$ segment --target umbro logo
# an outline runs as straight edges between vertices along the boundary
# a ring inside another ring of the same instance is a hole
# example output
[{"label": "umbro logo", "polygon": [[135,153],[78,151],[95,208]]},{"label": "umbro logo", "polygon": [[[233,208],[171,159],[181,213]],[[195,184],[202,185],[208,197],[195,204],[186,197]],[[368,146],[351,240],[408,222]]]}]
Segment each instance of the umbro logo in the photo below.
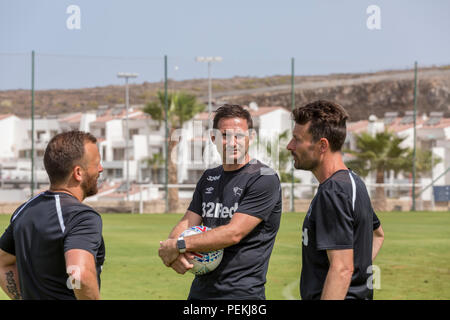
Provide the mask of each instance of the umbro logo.
[{"label": "umbro logo", "polygon": [[218,179],[222,176],[220,175],[216,176],[208,176],[207,179],[209,181],[215,181],[220,180]]},{"label": "umbro logo", "polygon": [[212,193],[214,189],[214,187],[209,187],[205,189],[205,191],[206,189],[205,194],[212,194]]}]

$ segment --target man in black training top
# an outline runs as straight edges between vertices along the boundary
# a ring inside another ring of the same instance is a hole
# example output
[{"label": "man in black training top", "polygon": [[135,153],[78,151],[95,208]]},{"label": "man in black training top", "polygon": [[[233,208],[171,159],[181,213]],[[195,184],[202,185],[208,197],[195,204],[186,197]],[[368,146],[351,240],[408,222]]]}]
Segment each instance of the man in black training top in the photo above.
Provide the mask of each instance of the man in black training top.
[{"label": "man in black training top", "polygon": [[0,240],[0,283],[3,290],[13,299],[99,299],[100,277],[101,268],[104,261],[105,250],[102,234],[102,221],[100,215],[90,207],[81,203],[87,197],[97,193],[97,180],[103,169],[100,163],[100,156],[96,143],[96,138],[90,134],[78,131],[73,131],[59,134],[52,138],[44,153],[44,165],[50,180],[50,189],[39,194],[20,206],[13,214],[8,227]]},{"label": "man in black training top", "polygon": [[295,168],[311,171],[320,183],[318,190],[305,217],[302,229],[302,267],[300,289],[302,299],[373,299],[372,280],[372,263],[381,247],[384,237],[380,222],[374,212],[364,183],[357,175],[346,167],[342,160],[341,149],[346,137],[346,125],[347,113],[339,104],[323,100],[319,100],[294,110],[293,117],[296,123],[293,132],[293,137],[286,148],[293,154]]},{"label": "man in black training top", "polygon": [[[225,248],[223,259],[217,268],[208,274],[194,277],[188,299],[265,299],[265,284],[269,261],[277,232],[279,228],[281,213],[281,191],[279,178],[273,170],[256,160],[251,160],[248,151],[251,138],[249,132],[253,127],[252,119],[248,111],[237,105],[224,105],[217,110],[212,124],[216,134],[212,138],[222,156],[223,165],[205,171],[197,184],[191,204],[184,216],[171,232],[168,240],[161,242],[159,254],[166,266],[170,266],[179,273],[183,274],[193,266],[186,260],[193,257],[189,252],[205,252]],[[214,229],[176,241],[180,234],[189,227],[202,224]],[[180,254],[177,244],[184,242],[186,253]]]}]

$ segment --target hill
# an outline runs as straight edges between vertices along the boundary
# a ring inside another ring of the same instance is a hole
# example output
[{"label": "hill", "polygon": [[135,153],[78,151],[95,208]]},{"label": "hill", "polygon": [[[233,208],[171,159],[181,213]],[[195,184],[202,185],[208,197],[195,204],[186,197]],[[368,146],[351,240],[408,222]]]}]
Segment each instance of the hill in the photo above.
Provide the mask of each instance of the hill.
[{"label": "hill", "polygon": [[[413,109],[414,70],[393,70],[371,73],[322,75],[318,76],[295,76],[295,98],[296,106],[300,106],[309,101],[320,99],[336,100],[348,110],[352,121],[367,119],[371,113],[383,118],[384,112],[395,111],[402,112]],[[263,78],[235,77],[228,79],[213,79],[213,91],[214,101],[218,104],[225,102],[247,104],[254,101],[261,106],[281,106],[291,109],[291,76],[272,76]],[[112,86],[77,89],[57,90],[41,90],[35,92],[35,114],[44,116],[56,114],[85,111],[95,109],[101,105],[124,104],[124,86]],[[419,113],[437,111],[443,112],[446,117],[450,116],[450,66],[421,68],[418,74],[419,83],[418,102]],[[29,89],[0,91],[0,114],[12,113],[22,117],[30,117],[31,94]],[[144,83],[130,85],[130,104],[143,104],[155,98],[156,91],[164,89],[164,82]],[[206,104],[208,83],[207,78],[179,81],[168,80],[169,90],[183,90],[194,94]]]}]

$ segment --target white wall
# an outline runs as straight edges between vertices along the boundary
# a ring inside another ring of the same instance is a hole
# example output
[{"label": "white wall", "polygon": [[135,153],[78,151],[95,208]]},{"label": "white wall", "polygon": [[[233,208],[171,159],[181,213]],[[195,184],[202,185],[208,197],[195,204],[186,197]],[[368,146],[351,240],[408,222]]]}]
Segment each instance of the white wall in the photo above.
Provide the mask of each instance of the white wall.
[{"label": "white wall", "polygon": [[96,119],[96,113],[84,113],[81,118],[79,126],[79,130],[82,131],[86,132],[90,132],[90,123],[95,121]]},{"label": "white wall", "polygon": [[[432,175],[433,173],[433,179],[437,178],[440,175],[447,169],[449,164],[448,163],[450,159],[446,158],[446,149],[443,147],[436,147],[432,148],[433,157],[434,156],[441,158],[441,162],[433,166]],[[446,181],[446,177],[447,176],[450,176],[450,174],[448,174],[445,176],[443,176],[434,183],[434,185],[441,185],[441,186],[445,185],[450,184],[450,181]]]},{"label": "white wall", "polygon": [[15,116],[11,116],[0,121],[0,136],[2,140],[0,144],[0,158],[6,159],[9,158],[13,158],[18,156],[17,145],[17,138],[15,134],[18,128],[22,127],[17,123],[20,123],[20,119]]}]

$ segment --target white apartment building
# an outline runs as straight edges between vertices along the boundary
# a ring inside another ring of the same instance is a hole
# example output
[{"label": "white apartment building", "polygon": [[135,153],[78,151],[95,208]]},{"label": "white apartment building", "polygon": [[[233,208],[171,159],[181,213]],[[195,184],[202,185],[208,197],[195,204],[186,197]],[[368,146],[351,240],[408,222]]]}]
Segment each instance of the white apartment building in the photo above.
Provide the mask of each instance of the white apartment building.
[{"label": "white apartment building", "polygon": [[[442,113],[438,112],[431,112],[429,116],[423,114],[416,117],[416,147],[425,150],[431,150],[434,157],[442,159],[440,163],[434,165],[430,176],[419,178],[417,182],[425,186],[429,185],[432,181],[443,173],[450,167],[450,118],[444,118]],[[365,120],[349,123],[347,127],[347,136],[345,144],[345,148],[356,150],[356,139],[355,135],[364,132],[368,132],[372,134],[386,130],[395,132],[398,136],[406,138],[400,147],[407,147],[412,149],[414,145],[414,126],[413,111],[407,111],[404,116],[399,116],[398,112],[387,112],[382,120],[370,115],[369,120]],[[412,183],[411,177],[406,177],[402,175],[395,177],[393,172],[385,173],[385,183],[390,184],[405,184]],[[450,185],[450,171],[432,184],[437,186]],[[423,192],[422,199],[426,201],[432,200],[432,189],[430,188]],[[365,181],[369,183],[375,183],[375,175],[370,175]],[[405,187],[405,197],[409,197],[409,189]]]},{"label": "white apartment building", "polygon": [[[90,132],[97,137],[104,170],[101,179],[104,184],[100,191],[99,198],[102,191],[106,192],[109,199],[124,197],[124,192],[115,191],[125,180],[127,167],[129,167],[129,182],[163,184],[165,179],[164,165],[165,143],[165,132],[164,121],[156,121],[142,111],[142,106],[136,105],[130,107],[127,115],[123,105],[117,105],[113,107],[101,106],[95,111],[35,119],[35,181],[48,182],[42,161],[45,148],[49,140],[57,133],[70,130],[80,130]],[[195,184],[206,168],[219,165],[221,161],[220,157],[210,139],[208,112],[201,112],[189,121],[185,122],[182,129],[176,131],[171,138],[179,142],[173,157],[177,164],[178,183]],[[31,119],[21,119],[14,115],[0,115],[0,132],[3,138],[0,148],[0,165],[2,182],[21,179],[25,185],[30,182],[31,126]],[[285,108],[274,106],[258,106],[251,102],[248,108],[252,116],[256,138],[250,149],[250,155],[273,167],[273,157],[278,154],[267,155],[264,144],[278,139],[279,135],[288,129],[288,139],[279,143],[279,148],[285,148],[290,139],[292,122],[290,112]],[[428,117],[417,117],[417,142],[419,147],[433,150],[433,154],[441,158],[442,162],[434,167],[432,176],[436,177],[450,166],[450,119],[442,117],[442,114],[433,113]],[[387,113],[382,120],[372,116],[367,120],[349,123],[346,144],[347,148],[355,149],[355,134],[365,131],[374,133],[388,128],[408,138],[404,141],[405,146],[412,147],[412,126],[410,113],[401,118],[395,113]],[[314,191],[310,184],[317,184],[315,177],[308,171],[295,170],[295,177],[301,178],[301,185],[297,187],[294,193],[297,197],[310,197]],[[450,173],[437,180],[436,185],[450,185]],[[393,175],[387,175],[386,182],[410,182],[406,177],[394,180]],[[132,186],[130,198],[136,199],[139,188]],[[182,191],[179,197],[190,197],[192,192]],[[154,190],[146,198],[154,198],[158,193]],[[432,182],[430,177],[423,179],[422,183]],[[425,197],[431,198],[431,188]],[[159,154],[159,161],[148,161],[156,158]],[[368,182],[376,182],[369,177]],[[128,140],[126,129],[128,124]]]}]

